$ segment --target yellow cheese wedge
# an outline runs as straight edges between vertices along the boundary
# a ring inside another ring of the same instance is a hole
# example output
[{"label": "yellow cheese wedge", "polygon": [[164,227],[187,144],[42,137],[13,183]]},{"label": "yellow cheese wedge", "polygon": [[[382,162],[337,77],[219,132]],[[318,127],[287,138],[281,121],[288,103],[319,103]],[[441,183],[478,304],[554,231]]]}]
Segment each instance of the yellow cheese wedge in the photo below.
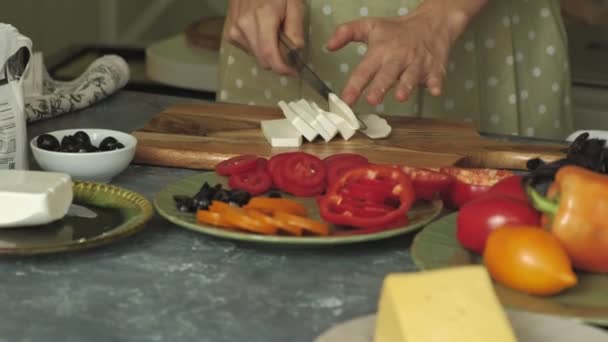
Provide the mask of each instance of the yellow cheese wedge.
[{"label": "yellow cheese wedge", "polygon": [[385,279],[380,300],[374,342],[513,342],[517,341],[506,315],[495,294],[490,277],[483,266],[464,266],[461,267],[407,274],[391,274]]}]

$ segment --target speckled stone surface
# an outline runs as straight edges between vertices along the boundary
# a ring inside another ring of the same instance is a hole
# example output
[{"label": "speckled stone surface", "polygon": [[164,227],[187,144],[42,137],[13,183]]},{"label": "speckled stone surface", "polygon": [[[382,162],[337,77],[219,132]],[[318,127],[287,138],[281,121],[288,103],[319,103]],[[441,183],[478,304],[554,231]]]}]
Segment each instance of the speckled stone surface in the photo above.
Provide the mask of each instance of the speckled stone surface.
[{"label": "speckled stone surface", "polygon": [[[0,341],[251,341],[310,341],[330,326],[349,319],[374,312],[383,278],[389,272],[415,271],[408,250],[412,237],[408,236],[373,243],[322,249],[283,248],[237,243],[213,238],[176,227],[156,215],[143,232],[111,245],[82,252],[35,257],[0,257]],[[131,131],[143,125],[151,116],[174,103],[195,101],[188,99],[131,92],[122,92],[87,110],[31,125],[29,129],[30,136],[61,128],[107,128]],[[139,166],[133,165],[112,183],[138,192],[151,199],[165,184],[193,174],[198,171]]]}]

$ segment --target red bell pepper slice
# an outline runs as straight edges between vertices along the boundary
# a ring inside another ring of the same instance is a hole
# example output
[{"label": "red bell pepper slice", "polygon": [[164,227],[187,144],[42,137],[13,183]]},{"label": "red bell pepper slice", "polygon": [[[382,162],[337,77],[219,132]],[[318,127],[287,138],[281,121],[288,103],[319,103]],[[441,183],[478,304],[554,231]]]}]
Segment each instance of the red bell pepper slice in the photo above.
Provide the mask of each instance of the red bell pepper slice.
[{"label": "red bell pepper slice", "polygon": [[453,176],[453,181],[448,189],[441,194],[446,205],[453,208],[459,208],[466,203],[485,195],[490,189],[494,185],[503,179],[512,176],[512,172],[503,170],[489,169],[460,168],[455,167],[440,168],[440,172]]},{"label": "red bell pepper slice", "polygon": [[[319,209],[321,217],[327,221],[337,225],[348,226],[358,228],[371,228],[385,226],[402,219],[407,213],[414,201],[414,192],[412,184],[408,176],[398,169],[390,166],[368,165],[351,170],[346,173],[335,183],[330,186],[326,195],[318,198]],[[362,180],[378,181],[384,184],[388,184],[391,189],[390,198],[385,198],[382,202],[378,201],[360,201],[364,209],[367,203],[371,209],[372,205],[377,206],[396,199],[397,205],[384,214],[378,215],[370,215],[370,211],[360,210],[344,210],[345,195],[341,191],[350,184]]]},{"label": "red bell pepper slice", "polygon": [[411,178],[416,196],[419,199],[432,200],[437,194],[442,192],[449,188],[452,183],[453,179],[450,175],[425,168],[419,168],[406,166],[402,166],[401,169]]}]

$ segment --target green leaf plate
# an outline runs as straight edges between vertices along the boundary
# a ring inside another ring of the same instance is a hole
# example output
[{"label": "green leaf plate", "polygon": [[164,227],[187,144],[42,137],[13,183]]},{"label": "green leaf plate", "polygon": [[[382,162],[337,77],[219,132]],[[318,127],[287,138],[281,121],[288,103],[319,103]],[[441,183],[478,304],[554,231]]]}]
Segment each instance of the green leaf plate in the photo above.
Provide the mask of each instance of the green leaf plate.
[{"label": "green leaf plate", "polygon": [[[409,218],[409,225],[389,230],[367,234],[355,235],[339,235],[323,237],[305,236],[299,237],[276,235],[278,236],[267,236],[244,232],[233,231],[197,223],[194,214],[180,212],[176,209],[173,198],[174,195],[182,195],[193,196],[205,181],[212,185],[220,183],[226,186],[226,178],[219,176],[213,172],[207,172],[188,177],[171,184],[159,192],[155,198],[154,203],[159,214],[176,225],[198,232],[222,238],[260,243],[310,246],[332,245],[356,243],[384,239],[416,231],[435,219],[442,212],[442,201],[419,201],[412,208],[408,214]],[[309,209],[310,218],[320,219],[315,199],[303,198],[296,199]],[[339,227],[332,227],[333,231],[338,231]],[[291,198],[285,194],[284,198]]]},{"label": "green leaf plate", "polygon": [[145,198],[138,194],[113,185],[83,182],[74,182],[73,191],[74,195],[73,204],[68,213],[63,219],[44,225],[0,230],[0,254],[29,255],[73,251],[103,245],[128,236],[139,231],[152,216],[153,212],[152,204]]},{"label": "green leaf plate", "polygon": [[[503,305],[509,308],[554,315],[564,316],[597,325],[608,326],[608,275],[581,273],[577,273],[579,282],[577,286],[558,295],[548,297],[532,296],[516,291],[495,283],[495,290]],[[415,237],[411,250],[412,257],[418,268],[425,270],[464,265],[482,263],[482,259],[461,247],[456,237],[456,213],[445,216],[429,225]]]}]

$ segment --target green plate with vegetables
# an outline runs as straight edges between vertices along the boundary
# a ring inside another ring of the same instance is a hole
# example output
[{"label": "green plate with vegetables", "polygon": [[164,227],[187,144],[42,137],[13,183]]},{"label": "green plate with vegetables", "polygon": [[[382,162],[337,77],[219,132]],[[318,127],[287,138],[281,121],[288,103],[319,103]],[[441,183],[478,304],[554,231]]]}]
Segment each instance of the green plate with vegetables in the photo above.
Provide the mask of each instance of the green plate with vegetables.
[{"label": "green plate with vegetables", "polygon": [[[578,282],[576,286],[557,295],[549,297],[533,296],[516,291],[495,283],[495,290],[503,305],[509,308],[568,317],[597,325],[608,326],[608,275],[583,273],[577,273]],[[456,266],[482,263],[481,258],[461,247],[456,237],[456,224],[457,212],[446,216],[429,225],[417,235],[411,248],[411,255],[417,267],[423,270],[428,270]]]},{"label": "green plate with vegetables", "polygon": [[[212,185],[221,184],[226,188],[227,184],[226,178],[218,176],[215,172],[207,172],[188,177],[171,184],[158,193],[154,200],[154,204],[159,214],[171,222],[181,227],[212,236],[235,240],[259,243],[310,246],[316,246],[346,244],[365,242],[384,239],[417,231],[432,221],[441,213],[443,206],[441,200],[431,201],[417,201],[408,213],[409,223],[404,226],[387,230],[364,234],[338,235],[332,235],[346,232],[349,230],[334,226],[330,227],[333,233],[328,236],[299,236],[277,235],[262,235],[234,230],[230,230],[197,223],[194,213],[179,212],[172,196],[179,195],[193,196],[205,182]],[[282,194],[283,197],[295,200],[305,205],[308,209],[310,218],[320,220],[315,199],[295,197]]]},{"label": "green plate with vegetables", "polygon": [[49,224],[29,227],[21,227],[14,229],[0,229],[0,254],[29,255],[73,251],[107,244],[135,233],[142,229],[153,214],[152,204],[140,194],[112,185],[84,182],[75,182],[73,186],[74,199],[67,215],[63,218]]}]

